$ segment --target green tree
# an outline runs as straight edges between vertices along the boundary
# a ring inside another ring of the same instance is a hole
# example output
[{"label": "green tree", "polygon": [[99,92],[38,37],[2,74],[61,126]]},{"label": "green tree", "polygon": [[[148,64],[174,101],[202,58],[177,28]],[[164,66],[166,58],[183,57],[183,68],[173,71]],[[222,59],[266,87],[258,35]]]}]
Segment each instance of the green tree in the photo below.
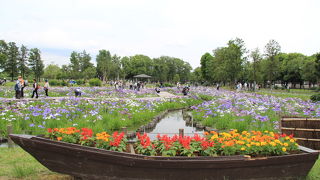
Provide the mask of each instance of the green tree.
[{"label": "green tree", "polygon": [[79,53],[78,53],[74,51],[73,51],[70,56],[70,63],[69,67],[70,65],[71,75],[70,73],[71,77],[69,78],[77,79],[79,77],[80,73],[80,60]]},{"label": "green tree", "polygon": [[191,74],[191,81],[196,83],[199,82],[200,82],[200,83],[204,81],[204,78],[202,76],[202,72],[201,67],[196,67],[198,68],[195,68],[193,72]]},{"label": "green tree", "polygon": [[26,74],[27,72],[28,74],[29,69],[27,65],[28,57],[28,50],[26,46],[22,45],[20,48],[18,62],[18,70],[22,77],[25,78]]},{"label": "green tree", "polygon": [[281,52],[281,48],[280,44],[276,41],[272,39],[266,44],[265,49],[265,54],[268,60],[268,66],[267,64],[268,70],[268,79],[273,85],[273,81],[275,81],[277,77],[278,62],[276,61],[275,57]]},{"label": "green tree", "polygon": [[179,74],[175,74],[174,79],[173,77],[173,82],[176,82],[174,83],[180,82],[180,78]]},{"label": "green tree", "polygon": [[18,75],[18,70],[17,66],[18,64],[17,60],[19,55],[19,51],[18,47],[17,47],[15,42],[9,42],[8,45],[8,49],[7,60],[5,64],[5,73],[6,71],[11,78],[13,82],[14,78],[15,77]]},{"label": "green tree", "polygon": [[78,60],[79,64],[79,69],[81,73],[80,72],[80,77],[78,78],[81,78],[85,76],[84,73],[87,69],[91,69],[95,66],[89,61],[91,61],[91,57],[90,54],[86,53],[86,52],[84,49],[83,52],[78,54],[79,62]]},{"label": "green tree", "polygon": [[111,73],[112,59],[110,52],[106,50],[100,50],[97,56],[96,55],[97,68],[97,72],[98,76],[102,81],[106,81],[107,79],[107,77],[109,77]]},{"label": "green tree", "polygon": [[41,75],[44,73],[44,66],[43,62],[41,58],[41,54],[40,50],[36,48],[32,48],[31,50],[30,48],[29,59],[29,66],[34,75],[35,79],[37,79],[37,81],[41,81],[40,80]]},{"label": "green tree", "polygon": [[5,68],[6,63],[7,61],[8,47],[7,43],[3,40],[0,40],[0,70],[4,70]]},{"label": "green tree", "polygon": [[213,56],[211,55],[212,54],[206,53],[203,55],[202,56],[200,60],[201,67],[200,67],[202,75],[203,78],[208,81],[212,80],[212,76],[211,72],[213,72],[214,67],[212,67],[213,60]]},{"label": "green tree", "polygon": [[246,55],[245,57],[246,50],[244,42],[242,39],[237,38],[229,41],[227,47],[223,47],[215,49],[214,52],[214,59],[213,59],[215,66],[214,74],[213,75],[213,79],[216,81],[226,81],[230,83],[231,83],[231,87],[237,81],[241,78],[241,73],[243,69],[243,65],[245,64],[246,60]]},{"label": "green tree", "polygon": [[43,77],[47,79],[57,79],[59,75],[60,73],[61,75],[61,69],[58,65],[54,64],[49,64],[44,70],[44,72]]},{"label": "green tree", "polygon": [[119,79],[120,77],[123,73],[122,71],[124,70],[121,68],[121,57],[116,55],[117,54],[114,54],[111,59],[112,64],[111,65],[111,78],[115,79]]},{"label": "green tree", "polygon": [[312,56],[316,57],[315,58],[316,67],[315,65],[316,70],[317,74],[316,72],[317,76],[318,79],[317,80],[320,86],[320,52]]},{"label": "green tree", "polygon": [[83,72],[85,80],[86,79],[91,79],[95,77],[96,77],[97,72],[95,67],[91,66],[93,67],[86,68],[84,72]]},{"label": "green tree", "polygon": [[304,64],[303,63],[302,72],[302,76],[303,80],[308,81],[309,83],[309,87],[310,87],[312,83],[313,85],[317,83],[317,72],[315,59],[311,58],[308,58]]},{"label": "green tree", "polygon": [[161,56],[161,57],[153,59],[153,72],[152,77],[153,75],[154,80],[162,82],[168,81],[168,74],[169,70],[168,66],[166,62],[167,57],[163,56]]},{"label": "green tree", "polygon": [[259,69],[259,63],[262,58],[262,56],[260,52],[259,48],[257,48],[252,51],[251,52],[250,56],[252,59],[253,60],[252,65],[252,70],[253,74],[252,72],[253,77],[252,79],[254,83],[254,86],[253,87],[255,91],[256,84],[258,80],[257,81],[258,77],[257,79],[257,73]]}]

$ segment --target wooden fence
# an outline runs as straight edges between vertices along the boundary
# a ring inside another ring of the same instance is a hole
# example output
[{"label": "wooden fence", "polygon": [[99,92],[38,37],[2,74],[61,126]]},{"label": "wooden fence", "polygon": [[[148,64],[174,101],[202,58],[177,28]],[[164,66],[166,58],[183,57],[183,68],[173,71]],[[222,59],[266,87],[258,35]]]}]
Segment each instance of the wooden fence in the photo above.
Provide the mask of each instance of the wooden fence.
[{"label": "wooden fence", "polygon": [[293,134],[296,139],[298,144],[312,149],[320,150],[320,119],[318,118],[311,118],[291,117],[282,117],[281,120],[281,124],[280,128],[281,132],[287,134],[287,135],[292,134]]}]

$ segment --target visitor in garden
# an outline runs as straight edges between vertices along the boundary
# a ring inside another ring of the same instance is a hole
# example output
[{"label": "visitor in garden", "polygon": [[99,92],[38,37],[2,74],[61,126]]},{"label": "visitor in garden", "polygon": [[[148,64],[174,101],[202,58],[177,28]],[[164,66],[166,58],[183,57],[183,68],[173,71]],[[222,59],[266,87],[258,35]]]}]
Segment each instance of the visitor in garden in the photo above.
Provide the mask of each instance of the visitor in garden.
[{"label": "visitor in garden", "polygon": [[137,85],[137,91],[140,91],[141,83],[142,82],[138,82]]},{"label": "visitor in garden", "polygon": [[75,97],[79,97],[77,96],[81,97],[81,93],[82,93],[79,87],[75,89]]},{"label": "visitor in garden", "polygon": [[156,87],[155,90],[157,93],[160,93],[160,88],[158,87]]},{"label": "visitor in garden", "polygon": [[185,95],[187,95],[189,91],[189,87],[187,86],[185,86],[182,91],[183,95],[187,96]]},{"label": "visitor in garden", "polygon": [[38,98],[38,90],[40,87],[41,86],[37,83],[36,79],[33,79],[33,90],[31,98],[34,98],[35,93],[36,94],[36,98]]},{"label": "visitor in garden", "polygon": [[16,99],[20,99],[21,95],[21,84],[19,78],[18,79],[14,87],[15,91],[15,95]]},{"label": "visitor in garden", "polygon": [[177,82],[177,88],[180,89],[180,84],[181,83]]},{"label": "visitor in garden", "polygon": [[20,75],[18,79],[21,79],[19,80],[21,85],[20,97],[23,98],[24,96],[24,92],[25,82],[21,76]]},{"label": "visitor in garden", "polygon": [[217,90],[219,90],[220,86],[218,82],[217,85]]},{"label": "visitor in garden", "polygon": [[49,83],[47,79],[45,80],[44,89],[45,93],[48,98],[48,95]]}]

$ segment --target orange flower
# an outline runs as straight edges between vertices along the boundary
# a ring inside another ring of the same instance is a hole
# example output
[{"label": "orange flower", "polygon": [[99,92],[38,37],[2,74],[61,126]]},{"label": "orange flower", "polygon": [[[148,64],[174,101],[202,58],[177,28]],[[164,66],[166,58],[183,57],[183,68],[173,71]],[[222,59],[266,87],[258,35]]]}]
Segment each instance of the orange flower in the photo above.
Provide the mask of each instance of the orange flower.
[{"label": "orange flower", "polygon": [[57,140],[60,141],[62,140],[62,137],[57,137]]}]

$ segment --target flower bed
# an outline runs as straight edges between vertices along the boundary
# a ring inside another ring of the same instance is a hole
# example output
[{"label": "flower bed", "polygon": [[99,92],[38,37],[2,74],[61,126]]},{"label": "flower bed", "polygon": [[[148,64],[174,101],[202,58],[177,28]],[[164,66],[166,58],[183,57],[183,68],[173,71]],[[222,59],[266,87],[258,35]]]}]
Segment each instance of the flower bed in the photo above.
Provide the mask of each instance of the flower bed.
[{"label": "flower bed", "polygon": [[[170,137],[166,135],[158,135],[157,140],[151,141],[147,134],[137,134],[137,141],[134,145],[135,153],[144,155],[153,156],[212,156],[235,155],[249,155],[254,157],[259,156],[273,156],[289,154],[298,152],[298,145],[292,135],[280,134],[266,131],[262,132],[258,131],[252,131],[250,132],[244,131],[240,133],[235,130],[234,131],[218,133],[213,131],[209,133],[205,133],[204,137],[196,134],[193,136],[176,136]],[[68,128],[60,128],[48,129],[48,133],[47,135],[50,139],[105,149],[115,151],[123,152],[127,150],[127,140],[124,133],[115,132],[111,135],[106,132],[103,132],[94,134],[91,129],[86,128],[78,129],[74,127],[70,127]]]}]

